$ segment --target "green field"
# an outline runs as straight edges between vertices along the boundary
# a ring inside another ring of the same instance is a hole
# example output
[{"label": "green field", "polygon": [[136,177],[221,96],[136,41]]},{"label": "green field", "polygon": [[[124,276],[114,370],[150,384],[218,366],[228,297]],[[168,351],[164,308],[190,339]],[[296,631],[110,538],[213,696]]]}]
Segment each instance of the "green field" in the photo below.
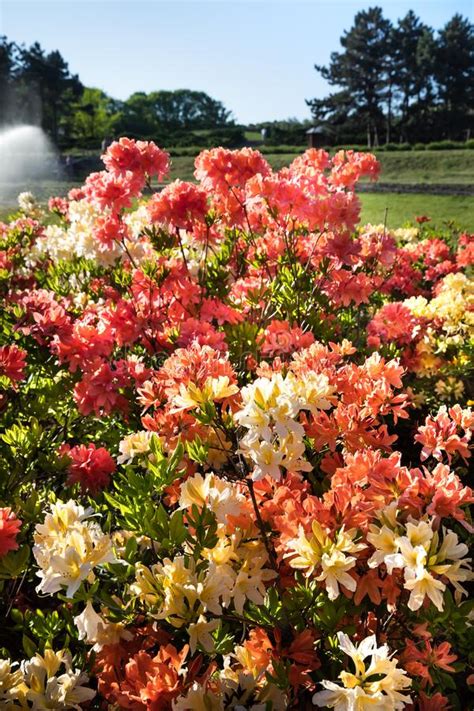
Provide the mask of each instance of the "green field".
[{"label": "green field", "polygon": [[447,151],[418,151],[378,152],[377,157],[381,164],[380,182],[392,182],[410,184],[417,183],[438,184],[474,184],[474,150],[457,150]]},{"label": "green field", "polygon": [[[419,183],[432,184],[474,184],[474,150],[455,150],[451,151],[416,151],[378,152],[377,157],[381,164],[380,182],[404,184],[415,184]],[[192,180],[194,168],[194,158],[190,156],[174,156],[172,160],[172,178],[178,177],[184,180]],[[284,153],[264,155],[275,170],[290,163],[295,157],[296,153]]]},{"label": "green field", "polygon": [[367,193],[360,195],[362,204],[361,223],[379,224],[384,222],[385,213],[387,209],[387,226],[394,229],[403,225],[408,222],[413,223],[416,216],[425,215],[430,217],[433,225],[441,227],[444,223],[451,221],[462,229],[474,231],[474,198],[470,196],[447,195],[411,194],[388,193],[384,194]]},{"label": "green field", "polygon": [[[450,151],[417,151],[379,152],[377,156],[381,163],[381,174],[378,182],[411,185],[419,184],[462,185],[474,185],[474,150],[454,150]],[[416,215],[426,214],[432,218],[432,222],[439,225],[447,221],[453,221],[465,229],[474,230],[474,200],[473,196],[417,194],[392,193],[362,193],[361,198],[363,206],[362,222],[383,223],[386,208],[388,208],[387,219],[389,227],[396,227],[413,220]],[[170,179],[194,180],[194,156],[172,156]],[[45,184],[34,190],[40,200],[46,200],[50,194],[65,194],[72,185],[71,182],[55,182]],[[275,170],[289,164],[295,157],[295,153],[268,154],[265,156]],[[0,219],[4,219],[9,211],[7,205],[0,205]],[[23,189],[31,189],[33,186],[24,186]]]}]

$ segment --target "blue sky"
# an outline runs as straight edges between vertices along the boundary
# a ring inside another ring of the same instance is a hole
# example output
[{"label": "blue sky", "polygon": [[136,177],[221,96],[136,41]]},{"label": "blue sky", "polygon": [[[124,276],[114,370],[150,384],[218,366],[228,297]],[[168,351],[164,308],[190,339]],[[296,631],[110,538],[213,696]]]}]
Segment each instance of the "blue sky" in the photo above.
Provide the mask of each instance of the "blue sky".
[{"label": "blue sky", "polygon": [[30,44],[37,40],[46,50],[59,49],[73,72],[78,73],[84,84],[101,88],[114,97],[124,99],[135,91],[184,88],[203,90],[221,101],[232,110],[237,120],[245,123],[293,117],[310,118],[304,99],[324,95],[328,88],[312,67],[317,63],[327,64],[331,51],[339,49],[339,38],[345,29],[349,29],[356,12],[374,5],[382,6],[386,16],[395,21],[413,7],[424,22],[437,29],[445,24],[456,11],[473,18],[474,0],[375,0],[371,2],[345,0],[134,0],[0,0],[0,32],[16,42]]}]

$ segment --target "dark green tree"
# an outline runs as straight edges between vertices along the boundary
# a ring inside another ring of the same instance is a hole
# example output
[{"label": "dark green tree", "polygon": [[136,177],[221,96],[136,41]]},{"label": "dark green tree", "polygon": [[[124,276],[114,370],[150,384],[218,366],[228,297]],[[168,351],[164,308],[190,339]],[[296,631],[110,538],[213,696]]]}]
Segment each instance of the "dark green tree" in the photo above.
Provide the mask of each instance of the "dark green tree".
[{"label": "dark green tree", "polygon": [[75,103],[68,125],[68,134],[74,141],[87,146],[100,145],[104,137],[110,136],[114,133],[116,124],[120,116],[119,111],[122,105],[99,89],[85,87],[79,101]]},{"label": "dark green tree", "polygon": [[157,123],[149,97],[145,92],[134,92],[119,108],[119,114],[116,126],[116,130],[119,134],[126,135],[133,137],[151,137],[155,136],[158,129]]},{"label": "dark green tree", "polygon": [[393,27],[390,39],[391,44],[390,51],[391,76],[398,112],[400,131],[400,137],[404,140],[411,139],[424,105],[433,103],[433,65],[434,43],[433,31],[429,27],[422,23],[411,9],[405,17],[399,20],[397,25]]},{"label": "dark green tree", "polygon": [[172,91],[161,90],[149,93],[141,92],[134,93],[122,104],[116,126],[116,131],[134,136],[156,137],[160,140],[169,140],[173,133],[197,129],[213,129],[233,125],[230,112],[222,104],[205,93],[186,89]]},{"label": "dark green tree", "polygon": [[9,41],[6,36],[0,36],[0,125],[7,123],[13,120],[15,115],[17,102],[15,78],[18,68],[18,49],[15,43]]},{"label": "dark green tree", "polygon": [[344,33],[340,41],[343,52],[332,52],[329,67],[315,65],[316,69],[330,85],[339,87],[343,90],[334,94],[326,105],[320,105],[318,100],[308,102],[313,110],[313,115],[317,118],[321,111],[326,112],[326,117],[331,117],[332,112],[337,114],[342,111],[346,118],[357,118],[365,122],[369,146],[378,143],[379,134],[384,122],[383,106],[387,99],[387,71],[389,59],[389,40],[391,29],[391,22],[384,18],[381,7],[374,7],[356,14],[353,27]]},{"label": "dark green tree", "polygon": [[159,125],[169,129],[215,128],[231,124],[231,112],[225,109],[222,103],[212,98],[204,92],[184,89],[173,91],[161,91],[153,92],[148,96],[153,107],[154,114]]},{"label": "dark green tree", "polygon": [[446,138],[465,138],[472,124],[474,107],[474,25],[467,19],[456,13],[439,33],[435,55],[434,72],[438,91],[443,129]]},{"label": "dark green tree", "polygon": [[82,93],[83,87],[77,75],[72,75],[66,62],[57,50],[46,54],[38,43],[34,43],[30,48],[22,48],[20,57],[21,67],[18,78],[25,90],[25,101],[31,101],[39,97],[41,108],[41,121],[44,129],[50,134],[54,141],[58,141],[61,123],[69,118],[73,110],[73,106]]}]

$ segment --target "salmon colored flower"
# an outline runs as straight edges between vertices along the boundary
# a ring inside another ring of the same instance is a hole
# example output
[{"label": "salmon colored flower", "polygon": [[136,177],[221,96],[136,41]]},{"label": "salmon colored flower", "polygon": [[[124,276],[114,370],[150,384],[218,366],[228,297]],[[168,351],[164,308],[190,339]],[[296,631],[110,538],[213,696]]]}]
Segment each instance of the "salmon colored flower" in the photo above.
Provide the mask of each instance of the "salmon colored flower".
[{"label": "salmon colored flower", "polygon": [[16,539],[21,527],[22,521],[17,518],[15,513],[10,508],[6,507],[4,508],[0,508],[0,557],[4,556],[10,551],[18,549],[18,544]]}]

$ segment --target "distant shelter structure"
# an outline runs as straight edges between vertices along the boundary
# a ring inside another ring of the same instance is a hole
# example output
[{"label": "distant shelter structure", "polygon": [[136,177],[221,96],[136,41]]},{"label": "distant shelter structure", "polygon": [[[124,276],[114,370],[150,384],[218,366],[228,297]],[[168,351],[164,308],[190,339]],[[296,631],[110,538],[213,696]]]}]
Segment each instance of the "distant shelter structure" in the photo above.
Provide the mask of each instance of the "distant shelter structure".
[{"label": "distant shelter structure", "polygon": [[326,146],[329,142],[329,138],[327,133],[322,126],[313,126],[306,131],[306,135],[308,139],[308,148],[320,148]]}]

